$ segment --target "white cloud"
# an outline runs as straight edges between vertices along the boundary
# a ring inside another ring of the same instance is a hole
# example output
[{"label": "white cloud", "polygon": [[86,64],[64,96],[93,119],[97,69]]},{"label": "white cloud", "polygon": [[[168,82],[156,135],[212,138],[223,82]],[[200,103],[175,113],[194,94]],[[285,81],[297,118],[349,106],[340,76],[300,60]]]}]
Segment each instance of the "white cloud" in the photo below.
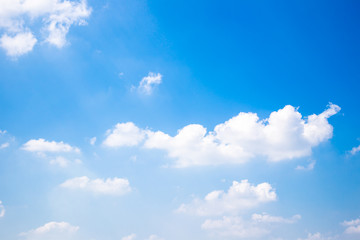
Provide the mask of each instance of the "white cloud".
[{"label": "white cloud", "polygon": [[360,145],[356,147],[353,147],[349,152],[350,155],[354,155],[358,153],[360,150]]},{"label": "white cloud", "polygon": [[[66,36],[71,25],[85,25],[85,20],[91,13],[91,9],[87,6],[87,2],[84,0],[77,1],[67,0],[0,0],[0,28],[5,32],[1,39],[5,39],[9,45],[0,44],[6,50],[8,55],[13,56],[17,56],[30,52],[37,41],[32,32],[37,32],[38,29],[31,29],[34,25],[34,21],[41,20],[42,26],[41,31],[45,36],[44,41],[61,48],[66,44]],[[11,44],[8,34],[15,35]]]},{"label": "white cloud", "polygon": [[345,233],[348,234],[360,234],[360,219],[357,219],[349,221],[345,221],[341,224],[345,226],[346,226]]},{"label": "white cloud", "polygon": [[37,40],[31,32],[22,32],[12,36],[5,34],[0,38],[0,47],[4,49],[5,50],[7,55],[13,57],[17,57],[21,55],[25,54],[31,51],[36,43],[38,41]]},{"label": "white cloud", "polygon": [[0,201],[0,218],[3,217],[4,217],[5,213],[5,208],[2,203],[2,201]]},{"label": "white cloud", "polygon": [[210,231],[212,235],[218,236],[223,238],[232,237],[241,238],[239,239],[259,238],[265,236],[271,232],[267,229],[263,228],[252,222],[245,221],[239,217],[229,217],[225,216],[221,219],[215,220],[208,219],[202,224],[201,228],[204,230]]},{"label": "white cloud", "polygon": [[303,166],[299,165],[294,169],[299,170],[310,171],[314,169],[316,162],[317,161],[314,161],[310,162],[307,166]]},{"label": "white cloud", "polygon": [[[147,238],[144,240],[163,240],[165,239],[161,238],[158,236],[154,234],[151,235]],[[136,234],[132,234],[127,236],[126,236],[121,239],[122,240],[135,240],[136,238]]]},{"label": "white cloud", "polygon": [[63,142],[47,141],[41,138],[37,140],[33,139],[24,144],[22,148],[23,150],[33,152],[74,152],[79,153],[80,149],[70,146],[70,145]]},{"label": "white cloud", "polygon": [[50,159],[50,164],[53,165],[57,165],[63,168],[67,167],[69,164],[69,160],[68,160],[65,158],[61,156],[59,156],[55,158],[51,160]]},{"label": "white cloud", "polygon": [[142,79],[140,82],[138,87],[139,91],[145,94],[150,95],[152,92],[154,87],[162,82],[162,75],[159,73],[155,74],[157,73],[150,72],[148,75],[148,76],[142,78]]},{"label": "white cloud", "polygon": [[322,113],[318,115],[313,114],[304,119],[297,109],[289,105],[275,112],[271,113],[268,119],[260,120],[256,113],[241,113],[222,124],[217,125],[212,132],[208,132],[202,125],[194,124],[188,125],[178,131],[177,135],[173,137],[160,131],[154,132],[147,131],[148,137],[144,145],[146,148],[155,149],[161,149],[167,151],[169,157],[175,159],[175,167],[183,167],[207,165],[234,164],[243,163],[254,157],[265,157],[269,160],[274,162],[308,156],[312,154],[312,148],[332,137],[333,128],[328,122],[328,118],[340,111],[340,107],[331,103],[328,108]]},{"label": "white cloud", "polygon": [[127,193],[131,191],[131,188],[128,180],[123,178],[116,178],[99,179],[90,180],[88,177],[84,176],[71,179],[66,181],[60,185],[61,187],[74,190],[82,190],[90,192],[97,194],[112,195],[122,195]]},{"label": "white cloud", "polygon": [[224,216],[220,219],[212,220],[214,219],[208,219],[202,224],[201,228],[210,232],[211,235],[214,235],[222,238],[227,237],[234,237],[238,239],[247,239],[252,238],[259,239],[257,238],[263,239],[264,236],[269,234],[273,228],[274,224],[290,224],[294,223],[301,218],[300,215],[295,215],[289,219],[277,216],[273,216],[266,214],[253,214],[250,220],[244,220],[240,217],[236,216]]},{"label": "white cloud", "polygon": [[116,124],[114,128],[107,131],[107,136],[103,143],[103,145],[110,147],[132,146],[138,145],[145,137],[145,131],[138,128],[135,124],[131,122],[126,122],[128,123],[120,123]]},{"label": "white cloud", "polygon": [[330,237],[325,237],[321,234],[318,232],[313,234],[309,233],[307,237],[308,238],[302,239],[303,238],[298,238],[298,240],[328,240],[335,239]]},{"label": "white cloud", "polygon": [[11,145],[7,142],[5,143],[4,143],[0,145],[0,149],[4,149],[10,146]]},{"label": "white cloud", "polygon": [[253,221],[261,223],[284,223],[291,224],[296,222],[301,219],[301,216],[299,215],[294,215],[293,217],[289,218],[285,218],[278,216],[272,216],[268,214],[264,213],[262,214],[253,214],[251,218],[252,218]]},{"label": "white cloud", "polygon": [[72,239],[75,233],[79,230],[79,226],[73,226],[70,224],[66,222],[50,222],[36,229],[23,233],[19,235],[26,238],[24,239],[33,240],[57,240]]},{"label": "white cloud", "polygon": [[90,139],[90,144],[93,145],[94,145],[97,139],[98,138],[94,137]]},{"label": "white cloud", "polygon": [[136,236],[136,234],[132,234],[127,236],[126,236],[121,239],[122,240],[135,240]]},{"label": "white cloud", "polygon": [[182,204],[177,210],[177,212],[182,213],[186,213],[198,215],[202,216],[215,215],[221,215],[225,213],[231,214],[235,214],[241,211],[250,209],[258,206],[263,203],[271,202],[272,201],[276,201],[277,197],[275,191],[270,184],[265,182],[257,185],[256,186],[249,183],[248,180],[242,180],[241,182],[233,181],[232,185],[227,192],[220,190],[213,191],[206,195],[204,199],[195,199],[192,203],[188,204]]}]

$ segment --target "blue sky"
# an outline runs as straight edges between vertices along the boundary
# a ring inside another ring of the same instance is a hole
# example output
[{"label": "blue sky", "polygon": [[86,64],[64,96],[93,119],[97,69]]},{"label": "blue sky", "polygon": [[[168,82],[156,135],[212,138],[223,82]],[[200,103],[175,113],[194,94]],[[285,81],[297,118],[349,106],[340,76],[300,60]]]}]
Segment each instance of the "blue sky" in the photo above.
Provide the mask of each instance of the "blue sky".
[{"label": "blue sky", "polygon": [[359,5],[358,1],[182,1],[102,0],[98,1],[56,0],[0,0],[0,194],[0,240],[176,240],[191,239],[332,240],[336,239],[355,240],[360,238],[360,130],[358,126],[360,60]]}]

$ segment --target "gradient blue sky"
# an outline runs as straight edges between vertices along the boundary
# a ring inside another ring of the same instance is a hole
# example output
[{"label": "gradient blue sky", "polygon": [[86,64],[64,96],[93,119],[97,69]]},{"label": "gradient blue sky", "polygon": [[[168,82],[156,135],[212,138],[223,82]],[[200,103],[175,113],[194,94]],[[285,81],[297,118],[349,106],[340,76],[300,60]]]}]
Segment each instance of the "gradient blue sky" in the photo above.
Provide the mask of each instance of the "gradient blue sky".
[{"label": "gradient blue sky", "polygon": [[[280,1],[217,1],[111,0],[65,1],[75,8],[80,4],[89,12],[78,18],[42,7],[43,3],[63,4],[64,0],[24,1],[43,10],[36,12],[30,7],[18,12],[5,9],[19,1],[0,0],[0,46],[0,147],[0,239],[9,240],[73,239],[78,240],[148,240],[221,239],[318,240],[342,239],[355,240],[360,238],[360,130],[359,125],[360,31],[360,3],[356,1]],[[222,135],[212,132],[216,126],[242,113],[255,113],[259,118],[259,130],[273,124],[265,120],[288,105],[294,106],[286,114],[293,116],[301,113],[303,121],[300,125],[285,117],[266,139],[249,127],[249,136],[239,135],[235,127]],[[52,32],[46,28],[55,13],[70,21],[57,23],[70,28],[64,32],[63,45],[50,39]],[[312,135],[293,129],[311,123],[307,117],[314,113],[322,119],[313,129]],[[231,198],[229,187],[247,178],[250,188]],[[209,204],[204,196],[215,190],[223,190],[223,197]],[[262,183],[269,185],[276,198],[256,194]],[[64,183],[85,176],[91,183],[81,186]],[[184,138],[172,138],[188,125],[193,126]],[[15,41],[16,36],[31,32],[31,39]],[[129,186],[116,185],[115,180],[128,180]],[[333,116],[321,117],[326,109],[334,110]],[[230,150],[222,151],[221,146],[234,146],[234,156]],[[207,129],[206,135],[199,137],[200,125]],[[21,52],[11,55],[8,44]],[[16,30],[7,25],[15,26],[18,19],[23,21]],[[249,156],[243,156],[237,147],[244,149]],[[203,141],[211,140],[211,147],[203,145]],[[37,42],[25,49],[35,37]],[[98,181],[99,185],[91,185],[92,180]],[[201,208],[207,213],[199,214]]]}]

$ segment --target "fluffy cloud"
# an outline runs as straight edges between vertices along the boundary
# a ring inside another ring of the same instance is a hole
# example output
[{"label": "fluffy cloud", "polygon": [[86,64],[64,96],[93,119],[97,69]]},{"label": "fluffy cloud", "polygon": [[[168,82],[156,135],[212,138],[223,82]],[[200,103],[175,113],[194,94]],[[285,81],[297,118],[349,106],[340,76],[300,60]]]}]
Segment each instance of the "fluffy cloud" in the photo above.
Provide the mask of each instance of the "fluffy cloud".
[{"label": "fluffy cloud", "polygon": [[345,226],[346,226],[345,233],[348,234],[360,234],[360,219],[357,219],[349,221],[345,221],[341,224]]},{"label": "fluffy cloud", "polygon": [[30,140],[26,143],[23,145],[22,149],[26,151],[35,152],[75,152],[79,153],[80,151],[78,148],[70,146],[70,145],[63,142],[47,141],[41,138],[37,140],[34,139]]},{"label": "fluffy cloud", "polygon": [[148,76],[142,78],[142,79],[140,82],[138,87],[139,91],[145,94],[150,95],[152,92],[154,87],[162,82],[162,75],[159,73],[156,74],[152,72],[151,71],[148,75]]},{"label": "fluffy cloud", "polygon": [[90,192],[97,194],[112,195],[122,195],[127,193],[131,191],[131,188],[128,180],[126,179],[116,177],[112,179],[111,178],[103,179],[98,179],[90,180],[88,177],[84,176],[83,177],[79,177],[67,180],[59,186],[65,188],[75,190],[82,190]]},{"label": "fluffy cloud", "polygon": [[2,203],[2,201],[0,201],[0,217],[4,217],[5,213],[5,209]]},{"label": "fluffy cloud", "polygon": [[221,215],[225,213],[234,214],[238,213],[238,212],[256,207],[261,204],[273,201],[276,201],[277,197],[275,191],[270,184],[265,182],[257,185],[256,186],[249,183],[248,180],[242,180],[241,182],[233,181],[232,185],[227,192],[220,190],[213,191],[206,195],[204,199],[195,199],[192,203],[188,204],[182,204],[177,210],[177,212],[182,213],[186,213],[198,215],[202,216],[215,215]]},{"label": "fluffy cloud", "polygon": [[[65,0],[0,0],[0,28],[5,32],[2,36],[0,46],[5,49],[8,56],[18,56],[31,51],[37,40],[30,29],[36,20],[40,20],[42,24],[41,32],[45,35],[44,41],[56,46],[57,47],[63,47],[66,43],[66,36],[72,24],[82,25],[86,24],[85,20],[91,13],[91,9],[87,6],[87,2],[84,0],[79,1]],[[38,31],[36,28],[32,30]]]},{"label": "fluffy cloud", "polygon": [[70,224],[66,222],[50,222],[36,229],[28,231],[30,232],[21,233],[20,236],[25,237],[25,239],[30,240],[57,240],[72,239],[75,233],[79,230],[79,226],[73,226]]},{"label": "fluffy cloud", "polygon": [[145,137],[145,131],[138,128],[135,124],[131,122],[126,122],[128,123],[120,123],[116,124],[114,128],[107,131],[107,136],[103,143],[103,145],[110,147],[132,146],[138,145]]},{"label": "fluffy cloud", "polygon": [[13,36],[8,36],[10,35],[4,34],[0,39],[0,47],[4,49],[5,49],[7,55],[13,57],[17,57],[31,51],[36,43],[38,41],[37,40],[31,32],[23,32],[17,34]]},{"label": "fluffy cloud", "polygon": [[208,132],[202,125],[194,124],[186,126],[178,131],[177,135],[173,137],[160,131],[154,132],[148,132],[148,137],[144,145],[146,148],[155,149],[161,149],[167,151],[169,157],[175,159],[177,167],[184,167],[206,165],[216,165],[230,163],[243,163],[254,157],[262,156],[274,162],[308,156],[312,154],[312,148],[332,137],[333,128],[328,122],[328,118],[340,111],[340,107],[331,103],[328,108],[322,113],[318,115],[313,114],[304,119],[297,109],[289,105],[277,111],[271,113],[268,119],[260,120],[256,113],[241,113],[222,124],[217,125],[212,132]]}]

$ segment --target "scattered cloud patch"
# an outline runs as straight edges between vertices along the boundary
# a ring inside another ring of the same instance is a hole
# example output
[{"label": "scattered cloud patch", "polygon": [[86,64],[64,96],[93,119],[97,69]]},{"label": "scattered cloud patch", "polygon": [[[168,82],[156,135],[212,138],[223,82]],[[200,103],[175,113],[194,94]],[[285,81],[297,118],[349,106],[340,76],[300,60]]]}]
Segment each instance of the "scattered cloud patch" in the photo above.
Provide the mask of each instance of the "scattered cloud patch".
[{"label": "scattered cloud patch", "polygon": [[60,185],[61,187],[73,190],[81,190],[94,193],[94,194],[113,195],[123,195],[131,191],[131,188],[128,180],[123,178],[117,178],[97,179],[91,180],[86,176],[82,176],[84,177],[79,177],[71,179],[66,181]]},{"label": "scattered cloud patch", "polygon": [[314,169],[316,162],[317,161],[314,161],[310,162],[307,166],[303,166],[299,165],[295,168],[297,170],[310,171]]},{"label": "scattered cloud patch", "polygon": [[293,217],[289,218],[285,218],[278,216],[272,216],[268,214],[264,213],[262,214],[253,214],[251,218],[252,218],[253,221],[261,223],[284,223],[291,224],[296,222],[301,219],[301,216],[299,215],[294,215]]},{"label": "scattered cloud patch", "polygon": [[[82,25],[86,24],[86,19],[91,15],[91,9],[87,4],[86,0],[75,1],[69,0],[41,0],[37,1],[27,0],[2,0],[0,3],[0,29],[4,32],[0,40],[0,45],[6,52],[8,56],[16,57],[24,54],[32,50],[34,46],[38,41],[32,32],[41,32],[44,37],[43,41],[60,48],[66,44],[66,37],[72,25]],[[33,23],[38,20],[41,22],[41,29],[34,29],[35,24]]]},{"label": "scattered cloud patch", "polygon": [[270,184],[265,182],[257,185],[250,184],[247,180],[242,180],[241,182],[233,181],[232,185],[227,192],[220,190],[213,191],[206,195],[204,199],[195,199],[192,203],[188,204],[183,204],[176,210],[180,213],[185,213],[197,215],[202,216],[217,215],[221,215],[226,213],[231,214],[235,214],[241,211],[250,209],[259,206],[260,204],[278,200],[274,189]]},{"label": "scattered cloud patch", "polygon": [[358,153],[359,151],[360,153],[360,145],[356,147],[354,147],[349,151],[347,152],[351,155],[354,155]]},{"label": "scattered cloud patch", "polygon": [[79,226],[73,226],[70,224],[66,222],[50,222],[36,229],[23,233],[19,235],[26,238],[24,239],[31,240],[58,240],[71,239],[73,238],[75,233],[79,230]]},{"label": "scattered cloud patch", "polygon": [[145,131],[138,128],[135,124],[131,122],[126,122],[128,123],[120,123],[116,124],[114,128],[107,131],[107,136],[103,143],[104,146],[111,147],[134,146],[138,145],[145,137]]},{"label": "scattered cloud patch", "polygon": [[150,95],[152,92],[154,87],[162,83],[162,75],[159,73],[157,73],[149,72],[148,76],[142,78],[142,79],[139,84],[138,89],[141,93],[143,93],[147,95]]},{"label": "scattered cloud patch", "polygon": [[0,201],[0,218],[5,216],[5,208],[2,203],[2,201]]},{"label": "scattered cloud patch", "polygon": [[97,138],[96,137],[92,137],[89,142],[90,142],[91,145],[95,145]]},{"label": "scattered cloud patch", "polygon": [[70,145],[63,142],[47,141],[44,139],[40,138],[36,140],[34,139],[30,140],[26,143],[23,145],[22,149],[26,151],[35,152],[73,152],[80,153],[80,149],[75,147],[70,146]]},{"label": "scattered cloud patch", "polygon": [[37,40],[31,32],[25,32],[21,33],[17,33],[16,35],[12,36],[5,34],[0,38],[0,47],[4,49],[5,50],[7,55],[11,57],[17,57],[25,54],[31,51],[36,43],[37,43]]},{"label": "scattered cloud patch", "polygon": [[[158,236],[154,234],[151,235],[147,238],[144,240],[163,240],[165,239],[161,238]],[[136,234],[132,234],[127,236],[126,236],[121,239],[122,240],[135,240],[137,238]]]},{"label": "scattered cloud patch", "polygon": [[136,236],[136,234],[131,234],[129,235],[124,237],[120,240],[135,240]]},{"label": "scattered cloud patch", "polygon": [[308,238],[302,239],[303,238],[298,238],[298,240],[330,240],[335,239],[330,237],[325,237],[321,234],[318,232],[313,234],[309,233],[307,237]]},{"label": "scattered cloud patch", "polygon": [[329,139],[332,137],[333,127],[328,123],[328,118],[340,111],[340,107],[331,103],[326,110],[318,115],[313,114],[304,119],[297,109],[292,106],[288,105],[277,111],[271,113],[268,119],[260,120],[256,113],[246,113],[242,112],[224,123],[217,125],[214,129],[214,131],[208,132],[206,128],[198,124],[193,124],[186,126],[178,131],[177,135],[173,137],[160,131],[154,132],[148,131],[146,140],[144,146],[150,149],[161,149],[167,151],[169,157],[175,159],[175,167],[183,167],[209,165],[234,164],[243,163],[255,157],[264,157],[271,161],[275,162],[308,156],[312,154],[312,148]]},{"label": "scattered cloud patch", "polygon": [[345,221],[341,224],[346,227],[345,232],[347,234],[360,234],[360,220],[359,218],[354,220],[349,221]]},{"label": "scattered cloud patch", "polygon": [[11,145],[7,142],[5,143],[4,143],[0,145],[0,149],[4,149],[10,146]]}]

